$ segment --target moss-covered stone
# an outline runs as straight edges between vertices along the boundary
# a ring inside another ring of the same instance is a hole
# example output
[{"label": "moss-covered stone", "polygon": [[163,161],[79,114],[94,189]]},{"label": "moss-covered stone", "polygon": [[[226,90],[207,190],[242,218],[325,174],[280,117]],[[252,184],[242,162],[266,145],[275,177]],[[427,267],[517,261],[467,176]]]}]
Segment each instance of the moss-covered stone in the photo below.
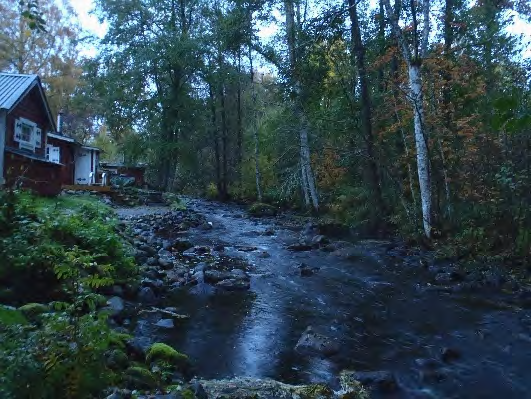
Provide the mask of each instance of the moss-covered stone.
[{"label": "moss-covered stone", "polygon": [[262,216],[275,216],[277,213],[277,209],[274,207],[268,204],[262,203],[255,203],[249,207],[248,211],[250,215],[259,217]]},{"label": "moss-covered stone", "polygon": [[126,369],[129,365],[129,360],[127,354],[123,351],[119,349],[114,349],[107,354],[107,362],[106,362],[108,367],[115,370],[120,369]]},{"label": "moss-covered stone", "polygon": [[327,386],[323,384],[315,384],[309,385],[296,390],[296,392],[300,397],[302,399],[325,399],[332,398],[334,394],[332,390]]},{"label": "moss-covered stone", "polygon": [[189,389],[186,389],[181,392],[181,397],[184,399],[196,399],[196,397],[194,393]]},{"label": "moss-covered stone", "polygon": [[128,368],[125,372],[125,379],[132,387],[142,389],[152,389],[157,388],[159,384],[157,378],[153,373],[146,369],[142,367],[135,366]]},{"label": "moss-covered stone", "polygon": [[29,303],[22,306],[18,309],[25,316],[30,320],[38,318],[41,314],[49,312],[50,310],[49,306],[44,304],[36,303]]},{"label": "moss-covered stone", "polygon": [[160,361],[168,363],[174,366],[179,369],[185,368],[188,363],[188,356],[184,355],[168,345],[161,343],[156,343],[151,346],[147,352],[146,357],[147,363],[150,363]]}]

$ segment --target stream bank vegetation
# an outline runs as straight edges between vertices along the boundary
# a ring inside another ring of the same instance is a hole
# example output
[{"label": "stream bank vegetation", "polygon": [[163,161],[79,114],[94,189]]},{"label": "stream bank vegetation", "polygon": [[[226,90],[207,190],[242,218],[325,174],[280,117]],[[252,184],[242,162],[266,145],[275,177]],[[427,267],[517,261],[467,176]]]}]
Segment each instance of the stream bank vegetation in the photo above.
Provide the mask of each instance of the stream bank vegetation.
[{"label": "stream bank vegetation", "polygon": [[[170,374],[187,368],[187,357],[162,344],[154,344],[145,358],[133,358],[127,349],[127,342],[130,336],[110,328],[108,317],[112,312],[106,297],[109,287],[122,286],[127,295],[134,296],[138,285],[138,268],[131,254],[130,244],[123,239],[112,209],[91,196],[62,196],[56,199],[46,199],[35,197],[27,193],[8,190],[0,193],[0,255],[3,259],[0,268],[0,397],[7,398],[98,398],[111,386],[145,389],[162,388],[168,384]],[[149,371],[154,364],[157,372]]]}]

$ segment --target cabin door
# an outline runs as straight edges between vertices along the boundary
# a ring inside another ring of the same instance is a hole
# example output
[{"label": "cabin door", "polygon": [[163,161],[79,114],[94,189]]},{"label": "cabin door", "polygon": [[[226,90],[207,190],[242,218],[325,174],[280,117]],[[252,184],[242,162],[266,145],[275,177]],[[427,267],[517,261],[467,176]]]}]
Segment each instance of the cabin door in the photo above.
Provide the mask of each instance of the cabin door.
[{"label": "cabin door", "polygon": [[91,162],[91,150],[79,149],[76,154],[75,171],[75,184],[87,185],[90,184]]}]

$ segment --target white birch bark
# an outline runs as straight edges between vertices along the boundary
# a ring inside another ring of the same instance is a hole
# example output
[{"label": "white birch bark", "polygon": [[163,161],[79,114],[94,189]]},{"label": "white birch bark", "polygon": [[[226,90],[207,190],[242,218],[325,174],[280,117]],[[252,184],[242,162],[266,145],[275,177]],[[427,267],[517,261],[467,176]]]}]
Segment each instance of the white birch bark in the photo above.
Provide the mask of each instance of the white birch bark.
[{"label": "white birch bark", "polygon": [[305,206],[308,207],[310,206],[310,199],[308,190],[307,175],[306,170],[304,166],[301,161],[300,165],[301,167],[301,190],[302,188],[303,195],[305,202]]},{"label": "white birch bark", "polygon": [[[427,135],[425,131],[422,86],[422,79],[421,64],[422,58],[426,56],[428,43],[429,31],[429,0],[424,0],[422,4],[423,10],[424,25],[422,30],[421,49],[418,59],[413,59],[411,52],[399,26],[389,0],[383,0],[385,5],[387,15],[391,23],[393,32],[399,44],[400,49],[408,67],[409,77],[409,99],[412,105],[414,114],[414,125],[417,162],[417,168],[422,208],[422,215],[424,232],[427,238],[431,238],[432,222],[432,207],[429,153],[427,143]],[[414,29],[418,29],[415,25]]]},{"label": "white birch bark", "polygon": [[296,118],[299,125],[300,158],[302,178],[301,183],[307,207],[311,199],[311,204],[315,210],[319,210],[319,204],[318,195],[313,172],[311,165],[310,149],[308,137],[308,127],[301,101],[301,92],[300,83],[296,75],[296,66],[297,62],[296,49],[295,20],[295,13],[293,0],[287,0],[284,2],[286,17],[286,35],[288,48],[290,67],[290,78],[295,96],[294,105]]}]

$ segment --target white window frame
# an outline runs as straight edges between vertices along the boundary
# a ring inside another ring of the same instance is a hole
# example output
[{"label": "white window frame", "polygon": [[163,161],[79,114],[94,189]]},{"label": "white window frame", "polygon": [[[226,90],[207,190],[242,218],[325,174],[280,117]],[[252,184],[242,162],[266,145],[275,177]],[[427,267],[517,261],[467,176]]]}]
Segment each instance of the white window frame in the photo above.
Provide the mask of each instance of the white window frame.
[{"label": "white window frame", "polygon": [[[48,144],[47,146],[46,144],[46,150],[45,152],[46,156],[46,160],[47,160],[54,163],[60,163],[60,156],[61,150],[60,152],[60,147],[56,147]],[[57,150],[57,158],[52,158],[52,154],[54,150]]]},{"label": "white window frame", "polygon": [[[32,121],[25,118],[19,118],[15,120],[14,137],[14,141],[19,143],[19,148],[29,150],[35,153],[35,148],[40,148],[42,145],[42,131],[35,122]],[[22,130],[24,126],[29,127],[30,129],[30,136],[29,140],[22,140]]]}]

